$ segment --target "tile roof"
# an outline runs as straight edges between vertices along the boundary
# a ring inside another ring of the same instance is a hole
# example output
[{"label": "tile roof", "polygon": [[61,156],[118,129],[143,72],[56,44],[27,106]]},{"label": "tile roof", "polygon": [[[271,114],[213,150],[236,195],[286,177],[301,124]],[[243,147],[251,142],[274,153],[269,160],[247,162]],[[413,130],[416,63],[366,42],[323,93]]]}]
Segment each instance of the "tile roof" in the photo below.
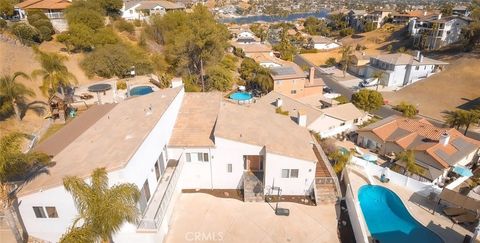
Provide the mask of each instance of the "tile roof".
[{"label": "tile roof", "polygon": [[[399,146],[406,150],[423,151],[429,155],[440,165],[444,168],[448,168],[480,147],[480,141],[466,137],[455,129],[451,128],[440,128],[433,125],[424,119],[412,119],[395,116],[391,116],[387,118],[359,130],[359,132],[371,132],[377,136],[385,142],[393,142]],[[443,133],[446,133],[450,136],[449,143],[444,146],[438,142]]]},{"label": "tile roof", "polygon": [[71,5],[71,2],[67,0],[28,0],[17,4],[15,6],[22,9],[55,9],[59,10],[64,9]]},{"label": "tile roof", "polygon": [[327,37],[321,36],[311,36],[312,41],[316,44],[324,44],[337,43],[332,39]]},{"label": "tile roof", "polygon": [[108,171],[112,171],[123,168],[128,162],[177,96],[181,94],[182,87],[162,90],[150,94],[133,98],[118,104],[109,112],[101,118],[55,156],[52,158],[56,165],[49,169],[50,174],[42,174],[29,183],[21,190],[20,195],[26,195],[37,191],[54,187],[62,184],[62,179],[66,176],[77,176],[81,178],[87,178],[93,169],[101,167],[105,167]]},{"label": "tile roof", "polygon": [[318,160],[313,152],[312,138],[307,128],[299,126],[292,122],[289,117],[271,112],[267,112],[264,106],[242,106],[226,102],[222,102],[214,133],[215,137],[217,137],[254,145],[265,146],[267,150],[272,153],[314,162]]},{"label": "tile roof", "polygon": [[182,3],[158,0],[154,0],[152,1],[126,1],[125,4],[125,10],[129,9],[136,6],[137,5],[139,6],[135,8],[140,10],[144,9],[152,9],[156,7],[156,6],[160,6],[168,10],[179,9],[184,9],[185,5]]},{"label": "tile roof", "polygon": [[276,100],[281,98],[282,102],[282,107],[281,107],[283,111],[288,111],[290,117],[292,121],[296,121],[298,111],[304,112],[307,116],[307,126],[313,122],[322,115],[322,111],[311,106],[303,103],[297,100],[284,95],[275,91],[271,91],[271,92],[257,100],[254,106],[260,106],[272,113],[275,113],[276,107]]},{"label": "tile roof", "polygon": [[448,64],[448,63],[441,61],[440,61],[425,57],[422,58],[424,59],[420,62],[413,56],[408,54],[400,53],[397,53],[393,54],[387,54],[374,56],[372,57],[383,62],[395,65],[443,65]]},{"label": "tile roof", "polygon": [[204,93],[196,92],[197,93],[186,92],[183,102],[168,145],[170,147],[215,147],[212,135],[220,107],[220,103],[222,99],[222,94],[218,92],[212,92]]},{"label": "tile roof", "polygon": [[334,106],[324,109],[321,110],[325,115],[336,118],[343,121],[348,121],[363,117],[367,114],[360,110],[351,103],[345,103],[347,104],[343,104],[335,106]]},{"label": "tile roof", "polygon": [[267,53],[272,52],[272,47],[269,45],[256,42],[255,43],[245,44],[234,41],[231,41],[230,44],[236,48],[239,48],[243,50],[246,54],[253,53]]}]

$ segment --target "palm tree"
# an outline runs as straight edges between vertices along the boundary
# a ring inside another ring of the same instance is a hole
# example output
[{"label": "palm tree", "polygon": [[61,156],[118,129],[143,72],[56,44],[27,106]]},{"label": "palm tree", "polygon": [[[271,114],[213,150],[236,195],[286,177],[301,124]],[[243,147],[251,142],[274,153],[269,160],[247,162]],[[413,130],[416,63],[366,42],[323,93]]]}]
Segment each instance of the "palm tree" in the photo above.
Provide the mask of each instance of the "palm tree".
[{"label": "palm tree", "polygon": [[[64,177],[63,183],[66,190],[72,194],[76,206],[79,214],[76,218],[71,228],[62,238],[62,242],[73,242],[69,240],[81,238],[86,239],[93,237],[97,240],[99,239],[105,243],[111,240],[112,234],[116,233],[124,222],[136,223],[139,213],[136,205],[140,197],[140,193],[136,185],[128,183],[116,185],[109,189],[107,172],[105,168],[98,168],[92,172],[91,179],[91,184],[87,184],[84,180],[78,177]],[[81,226],[76,226],[79,221],[83,222]]]},{"label": "palm tree", "polygon": [[374,73],[373,71],[372,77],[373,79],[377,79],[376,87],[376,91],[378,91],[378,89],[379,85],[382,80],[381,80],[383,77],[384,73],[381,71],[375,71]]},{"label": "palm tree", "polygon": [[461,110],[457,110],[453,111],[447,111],[445,115],[444,114],[445,124],[452,128],[456,128],[458,130],[462,124],[461,118],[462,114],[461,115]]},{"label": "palm tree", "polygon": [[408,171],[410,174],[414,174],[421,175],[423,172],[423,168],[418,165],[417,165],[414,152],[413,150],[407,150],[402,152],[398,155],[397,160],[400,160],[406,163],[405,168],[406,169],[404,173],[405,175]]},{"label": "palm tree", "polygon": [[62,94],[64,94],[64,87],[65,87],[78,82],[76,78],[68,69],[64,64],[64,62],[69,59],[65,56],[54,53],[46,53],[39,50],[35,49],[37,56],[42,68],[33,71],[31,76],[35,78],[39,76],[42,78],[42,84],[40,87],[44,95],[49,97],[55,93],[60,88]]},{"label": "palm tree", "polygon": [[480,111],[476,110],[472,110],[470,111],[461,111],[460,116],[460,122],[465,128],[464,135],[466,135],[471,124],[474,123],[478,123],[480,120]]},{"label": "palm tree", "polygon": [[43,173],[48,173],[47,166],[51,165],[49,156],[45,154],[36,152],[22,153],[21,148],[22,134],[16,133],[12,133],[0,138],[0,207],[3,211],[9,226],[17,242],[24,242],[23,236],[17,226],[21,224],[17,222],[16,214],[18,205],[16,195],[23,185],[27,183],[37,176]]},{"label": "palm tree", "polygon": [[22,72],[16,72],[12,75],[3,75],[0,79],[0,96],[4,97],[7,101],[11,102],[12,107],[16,116],[17,120],[21,121],[21,116],[19,106],[19,102],[23,102],[27,96],[30,97],[34,97],[35,93],[30,89],[23,84],[16,82],[18,77],[23,77],[29,79],[28,75]]},{"label": "palm tree", "polygon": [[349,45],[345,46],[341,48],[340,52],[342,55],[341,60],[343,73],[344,77],[346,76],[346,72],[349,64],[350,64],[352,58],[353,50],[351,46]]}]

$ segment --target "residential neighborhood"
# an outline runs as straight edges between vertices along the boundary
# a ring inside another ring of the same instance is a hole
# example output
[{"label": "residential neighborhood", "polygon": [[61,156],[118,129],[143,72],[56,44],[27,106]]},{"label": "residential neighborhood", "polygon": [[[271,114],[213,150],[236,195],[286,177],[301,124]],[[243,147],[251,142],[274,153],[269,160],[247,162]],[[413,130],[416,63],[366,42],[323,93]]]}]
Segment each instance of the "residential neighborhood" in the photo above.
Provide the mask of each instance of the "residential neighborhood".
[{"label": "residential neighborhood", "polygon": [[93,0],[28,0],[22,1],[0,0],[0,238],[2,243],[93,242],[242,242],[441,243],[480,242],[480,71],[480,0],[450,2],[424,1],[301,1]]}]

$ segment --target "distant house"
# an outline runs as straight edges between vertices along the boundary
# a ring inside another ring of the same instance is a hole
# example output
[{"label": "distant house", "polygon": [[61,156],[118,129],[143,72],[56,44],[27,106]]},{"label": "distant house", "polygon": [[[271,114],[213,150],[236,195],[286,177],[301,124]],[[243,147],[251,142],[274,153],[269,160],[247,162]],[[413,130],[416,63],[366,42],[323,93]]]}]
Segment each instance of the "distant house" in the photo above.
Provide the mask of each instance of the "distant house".
[{"label": "distant house", "polygon": [[408,24],[411,20],[416,19],[428,17],[438,16],[439,12],[437,11],[433,11],[429,12],[425,10],[412,10],[414,11],[410,11],[401,13],[396,12],[391,14],[392,18],[392,22],[396,24]]},{"label": "distant house", "polygon": [[142,20],[147,19],[149,16],[159,14],[157,15],[162,15],[169,11],[178,11],[185,10],[185,5],[182,3],[178,3],[166,1],[159,1],[155,0],[153,1],[125,1],[123,6],[121,10],[122,12],[122,18],[129,20],[136,20],[134,19]]},{"label": "distant house", "polygon": [[355,51],[351,58],[351,62],[348,66],[348,71],[358,76],[363,77],[365,76],[368,66],[370,62],[370,56],[365,54],[365,52],[361,51]]},{"label": "distant house", "polygon": [[342,45],[341,44],[330,38],[322,36],[312,36],[311,39],[311,45],[314,49],[326,51],[338,48]]},{"label": "distant house", "polygon": [[[414,151],[416,164],[422,168],[423,173],[416,175],[419,180],[440,182],[452,168],[458,165],[465,166],[470,166],[478,160],[478,154],[480,146],[480,142],[466,137],[454,128],[440,128],[433,125],[424,119],[412,119],[396,116],[392,116],[358,130],[358,137],[356,143],[360,146],[374,150],[383,155],[398,154],[406,150],[410,150]],[[396,165],[400,167],[401,171],[405,171],[406,164],[402,161],[397,161]]]},{"label": "distant house", "polygon": [[470,12],[469,7],[465,6],[455,6],[452,10],[453,15],[463,16],[466,17],[470,16],[471,10]]},{"label": "distant house", "polygon": [[365,31],[366,26],[364,25],[367,23],[372,23],[374,28],[380,28],[385,22],[387,18],[391,13],[391,11],[387,11],[377,10],[369,12],[365,10],[351,10],[347,15],[347,19],[351,27],[358,31]]},{"label": "distant house", "polygon": [[469,18],[457,16],[453,16],[443,17],[441,15],[426,18],[414,19],[409,22],[408,30],[410,35],[413,40],[414,45],[420,48],[430,50],[437,49],[459,41],[462,39],[462,29],[469,24],[470,20]]},{"label": "distant house", "polygon": [[71,5],[71,1],[67,0],[27,0],[14,5],[15,9],[18,13],[20,19],[25,19],[27,15],[27,11],[32,10],[40,10],[45,13],[46,16],[50,19],[64,19],[64,11],[67,7]]},{"label": "distant house", "polygon": [[280,109],[284,112],[288,112],[288,116],[290,116],[291,120],[302,126],[306,127],[310,130],[319,134],[323,138],[336,136],[345,133],[356,130],[357,126],[365,122],[368,118],[367,114],[357,108],[351,103],[344,104],[324,109],[319,109],[304,103],[299,100],[284,95],[275,91],[273,91],[263,97],[254,104],[257,106],[268,106],[274,113],[276,109]]},{"label": "distant house", "polygon": [[380,81],[381,85],[389,87],[398,86],[405,86],[427,77],[440,70],[441,67],[447,65],[448,63],[424,57],[420,52],[417,52],[415,57],[411,55],[402,53],[380,55],[371,57],[365,75],[366,78],[371,78],[374,73],[378,72],[382,73],[382,77]]}]

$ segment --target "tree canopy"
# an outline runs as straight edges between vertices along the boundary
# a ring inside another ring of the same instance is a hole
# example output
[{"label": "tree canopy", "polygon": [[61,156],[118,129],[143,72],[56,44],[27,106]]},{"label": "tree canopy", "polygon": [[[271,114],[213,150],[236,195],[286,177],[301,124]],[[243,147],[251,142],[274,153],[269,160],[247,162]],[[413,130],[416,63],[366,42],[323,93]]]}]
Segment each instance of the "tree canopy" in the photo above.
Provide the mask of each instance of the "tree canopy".
[{"label": "tree canopy", "polygon": [[417,108],[413,105],[409,103],[405,102],[402,102],[393,108],[401,112],[402,112],[403,116],[408,118],[412,118],[416,116],[418,113],[418,112]]},{"label": "tree canopy", "polygon": [[8,110],[13,110],[17,120],[21,120],[20,107],[19,109],[20,104],[25,103],[26,97],[34,97],[35,95],[32,89],[28,88],[28,87],[21,83],[17,82],[17,78],[22,77],[29,79],[28,75],[24,73],[20,72],[16,72],[12,75],[6,74],[0,77],[0,98],[5,105],[8,104],[10,105]]},{"label": "tree canopy", "polygon": [[354,105],[358,108],[368,112],[370,112],[378,110],[384,103],[383,96],[378,92],[374,90],[363,89],[358,92],[353,94],[351,100]]},{"label": "tree canopy", "polygon": [[327,22],[324,20],[316,18],[311,16],[306,19],[304,23],[305,30],[308,34],[312,35],[316,35],[329,36],[331,31],[331,28],[327,26]]},{"label": "tree canopy", "polygon": [[254,60],[250,58],[244,58],[241,64],[240,71],[239,69],[240,76],[246,83],[247,87],[253,89],[257,89],[264,93],[270,92],[273,88],[273,80],[270,75],[270,73],[268,69],[261,66]]}]

